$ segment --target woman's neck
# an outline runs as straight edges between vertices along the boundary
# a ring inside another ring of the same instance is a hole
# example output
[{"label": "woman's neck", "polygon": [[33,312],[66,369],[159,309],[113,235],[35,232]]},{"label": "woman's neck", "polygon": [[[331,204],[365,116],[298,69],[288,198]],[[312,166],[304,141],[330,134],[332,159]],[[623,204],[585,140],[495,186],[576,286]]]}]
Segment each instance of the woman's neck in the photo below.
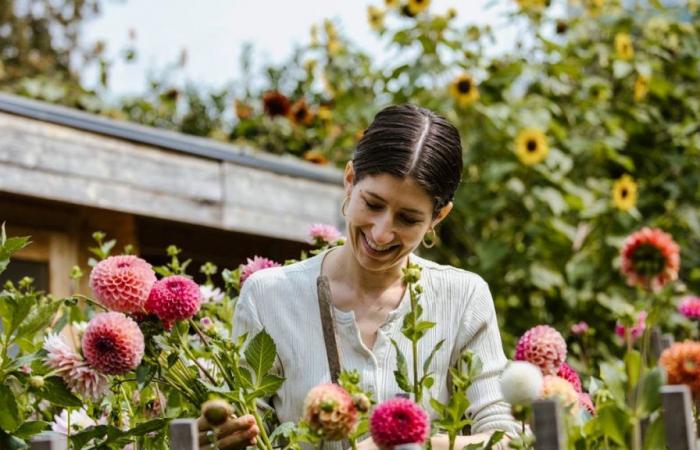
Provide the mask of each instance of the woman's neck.
[{"label": "woman's neck", "polygon": [[405,266],[407,262],[405,257],[402,263],[396,265],[388,270],[380,271],[369,271],[360,265],[352,252],[352,250],[347,243],[327,255],[324,272],[333,280],[352,287],[352,289],[361,293],[375,293],[384,291],[400,283],[402,276],[401,268]]}]

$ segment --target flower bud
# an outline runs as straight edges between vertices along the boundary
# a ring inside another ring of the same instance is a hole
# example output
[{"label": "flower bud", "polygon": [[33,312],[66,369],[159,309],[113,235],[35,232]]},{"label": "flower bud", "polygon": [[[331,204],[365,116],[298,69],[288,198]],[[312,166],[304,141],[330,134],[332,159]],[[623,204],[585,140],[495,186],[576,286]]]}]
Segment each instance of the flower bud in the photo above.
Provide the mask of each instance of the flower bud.
[{"label": "flower bud", "polygon": [[234,413],[232,406],[226,401],[222,399],[213,399],[205,402],[202,406],[202,414],[207,422],[213,427],[217,427],[223,425]]},{"label": "flower bud", "polygon": [[29,383],[33,388],[40,389],[44,386],[45,382],[44,383],[44,378],[41,376],[31,376],[29,379]]}]

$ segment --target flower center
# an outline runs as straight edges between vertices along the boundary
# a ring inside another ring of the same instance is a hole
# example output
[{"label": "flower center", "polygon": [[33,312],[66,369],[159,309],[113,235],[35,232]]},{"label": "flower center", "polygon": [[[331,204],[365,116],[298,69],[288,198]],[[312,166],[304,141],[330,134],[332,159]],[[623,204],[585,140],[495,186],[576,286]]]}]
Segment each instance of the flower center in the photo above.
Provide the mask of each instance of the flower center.
[{"label": "flower center", "polygon": [[113,340],[108,337],[104,336],[100,336],[97,340],[95,344],[96,348],[102,353],[106,353],[110,352],[114,349],[114,345]]},{"label": "flower center", "polygon": [[537,148],[537,142],[534,140],[528,140],[526,145],[527,151],[531,153],[534,152]]},{"label": "flower center", "polygon": [[632,254],[632,259],[635,272],[644,276],[654,276],[662,272],[666,265],[666,260],[658,247],[648,244],[642,244]]},{"label": "flower center", "polygon": [[628,193],[628,190],[625,188],[624,187],[621,191],[621,196],[623,199],[627,197]]},{"label": "flower center", "polygon": [[466,94],[470,92],[471,88],[471,82],[468,80],[460,80],[457,85],[458,91],[463,94]]}]

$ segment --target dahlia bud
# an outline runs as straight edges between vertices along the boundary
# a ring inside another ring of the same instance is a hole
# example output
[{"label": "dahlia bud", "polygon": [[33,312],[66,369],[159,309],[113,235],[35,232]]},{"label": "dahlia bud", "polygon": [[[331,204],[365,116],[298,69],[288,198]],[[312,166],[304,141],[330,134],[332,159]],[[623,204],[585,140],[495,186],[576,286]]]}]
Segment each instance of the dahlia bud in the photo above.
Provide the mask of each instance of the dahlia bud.
[{"label": "dahlia bud", "polygon": [[403,281],[407,283],[413,284],[417,283],[420,279],[421,273],[421,267],[415,264],[410,264],[407,268],[403,270],[404,275],[403,276]]},{"label": "dahlia bud", "polygon": [[44,378],[41,376],[31,376],[29,380],[29,383],[33,388],[40,389],[44,386],[45,382],[44,383]]},{"label": "dahlia bud", "polygon": [[211,399],[202,404],[201,412],[206,421],[213,427],[217,427],[223,425],[234,413],[233,407],[226,401],[222,399]]},{"label": "dahlia bud", "polygon": [[371,407],[371,402],[369,398],[364,394],[356,394],[352,396],[353,402],[355,406],[359,412],[364,413],[368,412]]}]

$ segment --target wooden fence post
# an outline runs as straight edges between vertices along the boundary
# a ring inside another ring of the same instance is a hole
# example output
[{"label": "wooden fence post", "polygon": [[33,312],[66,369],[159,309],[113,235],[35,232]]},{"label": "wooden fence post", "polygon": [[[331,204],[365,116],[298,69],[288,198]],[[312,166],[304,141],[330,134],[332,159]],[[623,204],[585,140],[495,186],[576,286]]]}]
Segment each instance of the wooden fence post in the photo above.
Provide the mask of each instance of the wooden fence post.
[{"label": "wooden fence post", "polygon": [[535,442],[534,446],[535,450],[563,450],[565,447],[565,436],[563,426],[562,408],[559,401],[555,400],[538,400],[533,402],[533,430],[535,437]]},{"label": "wooden fence post", "polygon": [[674,341],[672,335],[667,333],[666,334],[662,334],[659,327],[654,327],[651,331],[651,348],[653,356],[657,361],[664,350],[672,345]]},{"label": "wooden fence post", "polygon": [[663,410],[663,417],[665,429],[666,441],[668,450],[697,450],[696,439],[695,424],[692,413],[690,389],[685,385],[666,385],[661,387],[661,391]]},{"label": "wooden fence post", "polygon": [[170,432],[171,450],[198,450],[199,446],[197,421],[194,419],[174,419],[170,425]]},{"label": "wooden fence post", "polygon": [[29,450],[66,450],[67,446],[66,436],[62,434],[51,431],[47,431],[35,436],[30,440]]}]

